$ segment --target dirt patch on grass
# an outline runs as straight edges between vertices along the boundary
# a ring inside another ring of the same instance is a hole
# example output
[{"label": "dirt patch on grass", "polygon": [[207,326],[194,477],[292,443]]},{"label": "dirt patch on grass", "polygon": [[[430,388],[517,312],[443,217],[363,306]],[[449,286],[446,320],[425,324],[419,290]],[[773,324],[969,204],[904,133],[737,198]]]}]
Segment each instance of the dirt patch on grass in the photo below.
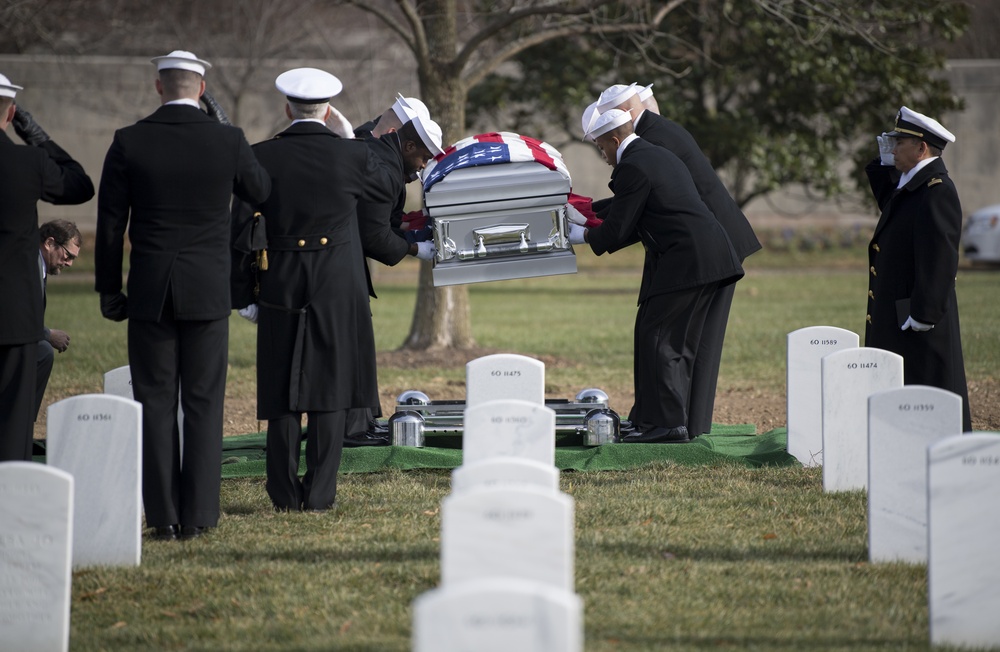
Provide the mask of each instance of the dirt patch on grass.
[{"label": "dirt patch on grass", "polygon": [[[786,425],[786,408],[784,391],[769,391],[752,387],[719,387],[715,402],[714,422],[724,424],[755,423],[759,434]],[[461,369],[471,360],[487,355],[504,352],[496,349],[476,348],[459,350],[449,349],[434,351],[389,351],[378,353],[379,376],[389,376],[392,369]],[[1000,379],[990,378],[969,383],[970,402],[972,407],[973,429],[981,431],[1000,431]],[[419,387],[398,387],[384,381],[380,386],[381,402],[384,417],[391,415],[397,395],[409,389],[419,389],[433,399],[446,399],[464,396],[464,381],[445,378],[429,374]],[[267,424],[256,421],[255,400],[252,396],[228,396],[226,406],[226,435],[243,434],[264,429]],[[631,387],[602,387],[612,399],[612,407],[624,415],[634,399]],[[575,362],[555,356],[538,356],[547,368],[576,366]],[[549,386],[546,394],[560,398],[572,398],[571,394]]]}]

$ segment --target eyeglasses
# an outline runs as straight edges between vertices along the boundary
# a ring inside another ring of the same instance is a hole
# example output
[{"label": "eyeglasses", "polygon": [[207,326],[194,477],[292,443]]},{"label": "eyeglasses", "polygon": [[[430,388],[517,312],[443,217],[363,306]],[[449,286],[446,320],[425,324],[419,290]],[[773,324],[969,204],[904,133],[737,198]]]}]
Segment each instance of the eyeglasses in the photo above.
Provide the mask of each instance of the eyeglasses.
[{"label": "eyeglasses", "polygon": [[58,244],[59,247],[63,249],[67,261],[71,262],[76,260],[78,256],[71,253],[69,251],[63,244]]}]

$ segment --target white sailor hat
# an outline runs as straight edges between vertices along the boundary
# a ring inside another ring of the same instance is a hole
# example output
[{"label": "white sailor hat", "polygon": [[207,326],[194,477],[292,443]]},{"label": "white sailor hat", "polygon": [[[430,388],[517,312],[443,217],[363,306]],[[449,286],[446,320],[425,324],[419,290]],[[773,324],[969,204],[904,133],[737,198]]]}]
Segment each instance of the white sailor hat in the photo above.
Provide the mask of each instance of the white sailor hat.
[{"label": "white sailor hat", "polygon": [[401,94],[397,93],[397,97],[391,108],[402,124],[404,124],[416,116],[426,119],[430,118],[429,111],[424,103],[420,99],[403,97]]},{"label": "white sailor hat", "polygon": [[903,106],[897,114],[894,130],[886,135],[894,137],[913,137],[918,138],[942,150],[948,142],[955,142],[955,136],[937,121],[929,117]]},{"label": "white sailor hat", "polygon": [[433,156],[436,156],[443,153],[442,144],[442,130],[438,123],[432,120],[428,117],[423,117],[419,115],[413,115],[409,121],[412,122],[424,145]]},{"label": "white sailor hat", "polygon": [[191,52],[180,50],[175,50],[168,54],[152,58],[151,62],[157,65],[157,70],[172,69],[179,69],[192,71],[204,77],[206,70],[212,67],[210,63],[198,58]]},{"label": "white sailor hat", "polygon": [[343,87],[342,82],[335,76],[325,71],[319,69],[306,67],[289,70],[281,74],[276,78],[275,83],[277,90],[286,96],[289,101],[301,104],[315,104],[328,103],[330,99],[340,93]]},{"label": "white sailor hat", "polygon": [[0,73],[0,97],[6,97],[15,98],[18,90],[23,90],[23,87],[12,84],[8,78],[4,75]]},{"label": "white sailor hat", "polygon": [[629,85],[616,84],[609,87],[599,96],[597,110],[602,113],[617,107],[629,99],[638,92],[637,84],[633,83]]},{"label": "white sailor hat", "polygon": [[653,93],[652,89],[653,83],[650,84],[639,90],[638,94],[640,101],[644,101],[652,97]]},{"label": "white sailor hat", "polygon": [[600,115],[597,109],[597,102],[595,101],[584,110],[581,120],[584,136],[584,140],[592,140],[589,135],[592,126],[599,115]]},{"label": "white sailor hat", "polygon": [[587,136],[595,140],[600,136],[632,121],[631,113],[617,109],[610,109],[596,117],[592,123]]}]

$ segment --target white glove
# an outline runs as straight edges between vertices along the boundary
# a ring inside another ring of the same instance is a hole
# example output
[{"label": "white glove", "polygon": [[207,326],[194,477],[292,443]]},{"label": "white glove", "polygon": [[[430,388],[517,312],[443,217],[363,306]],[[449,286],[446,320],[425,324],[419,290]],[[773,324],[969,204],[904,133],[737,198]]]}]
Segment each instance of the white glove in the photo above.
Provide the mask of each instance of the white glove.
[{"label": "white glove", "polygon": [[934,328],[935,325],[925,324],[914,319],[909,315],[906,321],[901,327],[901,330],[906,330],[911,329],[915,332],[922,332],[930,330]]},{"label": "white glove", "polygon": [[436,255],[436,248],[434,242],[430,241],[423,241],[421,242],[417,242],[417,252],[416,257],[421,260],[432,260]]},{"label": "white glove", "polygon": [[580,225],[575,223],[569,223],[569,232],[568,236],[570,244],[581,245],[585,243],[585,234],[587,229]]},{"label": "white glove", "polygon": [[565,206],[566,210],[567,218],[570,223],[581,225],[585,225],[587,220],[585,216],[569,203],[568,202]]},{"label": "white glove", "polygon": [[354,138],[354,134],[353,127],[349,120],[338,110],[330,104],[330,114],[326,122],[327,127],[332,131],[343,138]]},{"label": "white glove", "polygon": [[876,137],[879,148],[881,163],[884,166],[895,166],[893,150],[895,145],[895,139],[884,132],[881,135]]},{"label": "white glove", "polygon": [[251,304],[246,307],[239,310],[238,312],[240,316],[255,324],[258,322],[259,310],[257,304]]}]

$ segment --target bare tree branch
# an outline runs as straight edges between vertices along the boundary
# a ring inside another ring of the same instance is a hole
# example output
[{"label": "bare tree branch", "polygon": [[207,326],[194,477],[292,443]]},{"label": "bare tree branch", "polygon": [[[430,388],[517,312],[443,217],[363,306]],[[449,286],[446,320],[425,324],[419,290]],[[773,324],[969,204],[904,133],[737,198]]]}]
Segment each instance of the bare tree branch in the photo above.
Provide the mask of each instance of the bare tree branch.
[{"label": "bare tree branch", "polygon": [[[417,34],[412,19],[409,20],[411,28],[414,28],[414,32],[408,32],[405,26],[386,11],[376,6],[369,0],[342,0],[346,4],[355,7],[371,14],[377,18],[393,32],[398,35],[407,47],[416,55],[420,54],[417,38]],[[401,8],[407,4],[406,0],[394,0]],[[420,25],[420,33],[424,32],[418,17],[415,24]],[[426,51],[426,39],[424,39],[424,48]],[[404,8],[404,14],[408,13]]]},{"label": "bare tree branch", "polygon": [[498,19],[491,22],[469,38],[465,45],[455,58],[457,64],[463,67],[484,42],[510,27],[529,18],[540,16],[549,17],[562,17],[586,15],[601,7],[615,2],[618,0],[593,0],[576,6],[566,0],[558,0],[557,2],[532,5],[519,9],[511,8]]},{"label": "bare tree branch", "polygon": [[469,88],[476,85],[503,63],[519,53],[534,46],[554,39],[585,34],[597,34],[624,33],[649,29],[649,25],[645,23],[625,23],[618,25],[595,25],[587,23],[561,27],[540,31],[512,42],[488,59],[475,66],[471,67],[463,76],[463,83]]}]

